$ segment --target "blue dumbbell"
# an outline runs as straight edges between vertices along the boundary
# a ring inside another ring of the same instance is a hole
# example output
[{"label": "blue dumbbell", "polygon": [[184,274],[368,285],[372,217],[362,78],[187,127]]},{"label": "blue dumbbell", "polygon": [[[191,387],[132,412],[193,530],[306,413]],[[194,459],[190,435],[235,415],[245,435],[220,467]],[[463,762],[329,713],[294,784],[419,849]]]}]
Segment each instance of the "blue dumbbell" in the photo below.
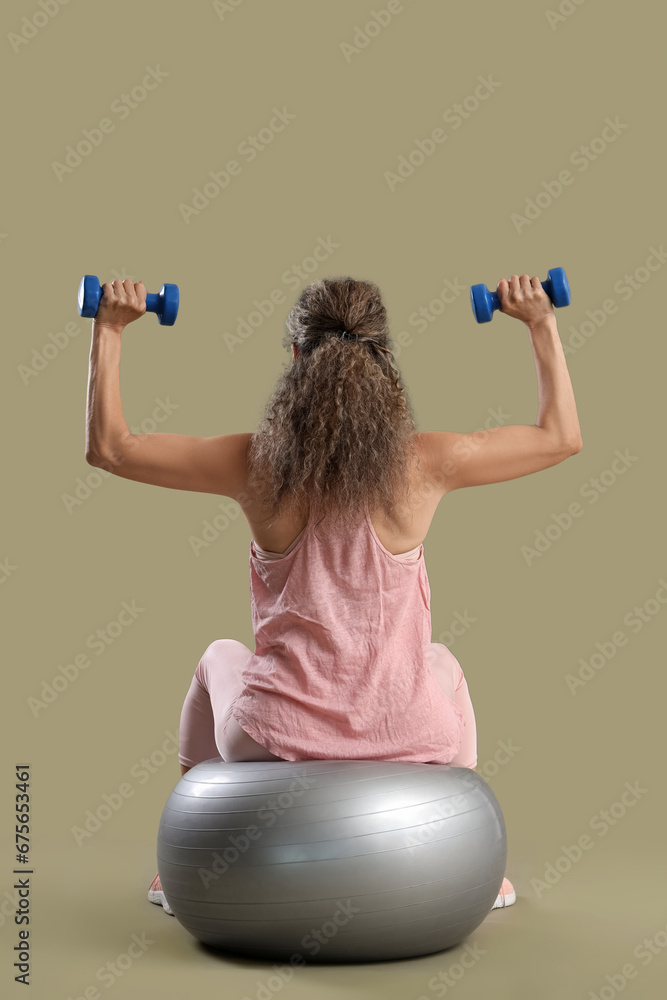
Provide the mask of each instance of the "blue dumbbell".
[{"label": "blue dumbbell", "polygon": [[[158,322],[162,325],[173,325],[177,317],[179,305],[179,290],[176,284],[163,284],[159,293],[148,293],[146,299],[146,310],[157,314]],[[84,275],[79,286],[78,297],[79,314],[84,317],[89,318],[96,316],[102,294],[100,283],[97,277],[90,275]]]},{"label": "blue dumbbell", "polygon": [[[472,309],[478,323],[488,322],[492,319],[493,311],[500,308],[500,300],[497,292],[490,292],[484,284],[472,285],[470,291]],[[559,267],[548,270],[548,279],[541,283],[543,288],[555,307],[562,307],[570,304],[570,287],[564,269]]]}]

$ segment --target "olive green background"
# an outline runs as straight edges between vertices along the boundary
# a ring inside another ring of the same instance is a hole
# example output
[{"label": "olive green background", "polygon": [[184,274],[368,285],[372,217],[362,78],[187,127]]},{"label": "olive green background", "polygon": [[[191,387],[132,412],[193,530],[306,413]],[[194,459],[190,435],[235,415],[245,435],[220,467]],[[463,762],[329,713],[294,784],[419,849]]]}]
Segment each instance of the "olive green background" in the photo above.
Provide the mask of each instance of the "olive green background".
[{"label": "olive green background", "polygon": [[[71,1],[29,28],[39,3],[7,1],[2,8],[3,182],[0,223],[3,287],[3,518],[0,545],[3,642],[0,980],[5,996],[25,995],[13,979],[14,764],[29,762],[32,775],[31,997],[53,1000],[84,995],[253,998],[263,995],[274,964],[211,956],[145,896],[156,869],[155,840],[161,809],[179,774],[173,743],[183,698],[203,649],[217,637],[237,638],[253,648],[248,585],[249,528],[234,502],[211,495],[164,490],[114,477],[93,477],[83,455],[90,321],[78,317],[76,293],[82,273],[180,285],[181,311],[173,329],[147,316],[124,332],[121,383],[125,418],[136,429],[204,435],[253,430],[288,354],[281,348],[285,315],[301,289],[315,277],[347,274],[379,283],[420,430],[473,430],[498,421],[533,424],[538,413],[535,371],[525,326],[502,315],[478,327],[469,308],[469,284],[564,266],[572,286],[572,304],[557,315],[577,400],[584,443],[581,453],[532,477],[452,493],[441,502],[424,546],[432,593],[433,639],[449,644],[467,676],[478,724],[479,765],[504,809],[516,906],[492,912],[468,941],[484,954],[458,979],[464,947],[406,962],[302,968],[272,996],[283,998],[569,997],[655,997],[667,974],[664,831],[664,654],[667,557],[664,541],[664,274],[649,255],[667,238],[664,196],[664,12],[654,2],[563,1],[558,21],[540,3],[407,2],[363,49],[344,50],[385,3],[236,0],[236,4]],[[188,223],[179,208],[232,158],[242,171]],[[448,137],[394,191],[385,177],[439,126]],[[224,337],[276,288],[285,301],[231,351]],[[145,609],[99,656],[86,644],[89,636],[116,619],[124,601]],[[59,180],[54,165],[106,116],[115,128]],[[296,117],[249,163],[238,145],[268,125],[276,107]],[[72,831],[124,784],[131,794],[79,847]],[[97,971],[126,951],[133,933],[152,942],[121,976],[102,982]],[[518,229],[511,219],[567,168],[573,180]],[[30,710],[65,666],[87,650],[91,663],[48,704]],[[149,66],[168,75],[122,118],[111,106],[141,84]],[[464,119],[442,118],[490,75],[495,89]],[[596,653],[596,643],[614,651],[573,694],[565,680]],[[302,280],[289,278],[322,239],[338,246]],[[223,509],[215,538],[196,555],[191,542]],[[564,852],[587,833],[592,846],[568,866]],[[555,519],[577,501],[582,514],[559,532]],[[599,143],[607,117],[625,126],[613,141]],[[633,805],[619,805],[627,782],[642,789]],[[648,602],[645,621],[634,631],[626,616]],[[459,636],[450,632],[457,615],[476,619]],[[541,555],[523,554],[551,524]],[[149,424],[161,400],[173,411],[160,424]],[[615,309],[598,328],[593,317],[610,301]],[[431,317],[418,330],[413,314],[424,307]],[[442,305],[446,279],[460,292]],[[577,149],[592,148],[587,170]],[[617,450],[631,458],[613,467]]]}]

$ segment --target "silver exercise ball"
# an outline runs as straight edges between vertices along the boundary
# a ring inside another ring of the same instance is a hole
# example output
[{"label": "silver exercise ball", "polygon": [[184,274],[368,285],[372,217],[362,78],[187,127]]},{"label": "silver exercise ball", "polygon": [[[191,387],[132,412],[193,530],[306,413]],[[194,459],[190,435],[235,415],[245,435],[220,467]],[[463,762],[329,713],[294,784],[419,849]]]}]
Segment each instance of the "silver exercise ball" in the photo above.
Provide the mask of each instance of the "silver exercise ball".
[{"label": "silver exercise ball", "polygon": [[178,781],[164,808],[158,831],[158,870],[166,898],[180,924],[206,945],[248,956],[289,961],[293,964],[392,960],[435,953],[459,943],[482,922],[494,904],[504,876],[507,852],[506,831],[501,808],[487,783],[473,770],[448,765],[357,760],[230,762],[215,758],[196,765]]}]

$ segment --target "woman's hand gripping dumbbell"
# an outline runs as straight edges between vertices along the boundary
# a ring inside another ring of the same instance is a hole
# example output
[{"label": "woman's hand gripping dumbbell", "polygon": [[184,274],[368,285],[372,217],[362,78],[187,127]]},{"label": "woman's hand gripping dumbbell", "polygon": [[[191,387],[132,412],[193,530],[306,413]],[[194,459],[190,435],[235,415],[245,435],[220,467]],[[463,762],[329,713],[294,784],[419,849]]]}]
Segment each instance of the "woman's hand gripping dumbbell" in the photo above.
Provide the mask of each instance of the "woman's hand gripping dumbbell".
[{"label": "woman's hand gripping dumbbell", "polygon": [[[473,285],[470,290],[471,304],[476,320],[480,323],[490,321],[496,309],[527,322],[535,322],[541,310],[546,314],[553,311],[551,304],[556,307],[570,305],[570,290],[568,281],[563,268],[553,268],[548,271],[548,278],[544,283],[535,277],[512,275],[509,281],[502,279],[499,283],[497,292],[490,292],[484,284]],[[545,294],[534,294],[542,289]]]},{"label": "woman's hand gripping dumbbell", "polygon": [[147,311],[156,313],[160,325],[173,325],[177,317],[179,305],[179,293],[178,286],[174,284],[163,284],[158,294],[147,293],[143,282],[133,283],[128,279],[124,281],[117,280],[101,287],[97,276],[85,275],[81,281],[78,294],[79,314],[84,317],[94,317],[100,325],[123,326],[136,319]]}]

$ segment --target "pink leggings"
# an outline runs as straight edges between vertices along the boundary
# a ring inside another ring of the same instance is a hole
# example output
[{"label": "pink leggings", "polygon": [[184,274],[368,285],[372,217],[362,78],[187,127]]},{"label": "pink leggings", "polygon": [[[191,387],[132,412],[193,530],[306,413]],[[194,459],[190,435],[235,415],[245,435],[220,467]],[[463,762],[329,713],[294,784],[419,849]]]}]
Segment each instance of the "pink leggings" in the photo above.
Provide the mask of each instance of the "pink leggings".
[{"label": "pink leggings", "polygon": [[[217,639],[207,647],[196,669],[182,708],[179,730],[179,762],[188,767],[220,755],[225,761],[259,761],[284,759],[274,755],[243,730],[231,713],[235,701],[242,691],[242,672],[252,652],[242,642],[232,639]],[[458,661],[443,643],[431,643],[429,649],[429,662],[437,680],[447,696],[462,708],[466,724],[462,743],[451,765],[473,768],[477,762],[475,717],[465,677]]]}]

